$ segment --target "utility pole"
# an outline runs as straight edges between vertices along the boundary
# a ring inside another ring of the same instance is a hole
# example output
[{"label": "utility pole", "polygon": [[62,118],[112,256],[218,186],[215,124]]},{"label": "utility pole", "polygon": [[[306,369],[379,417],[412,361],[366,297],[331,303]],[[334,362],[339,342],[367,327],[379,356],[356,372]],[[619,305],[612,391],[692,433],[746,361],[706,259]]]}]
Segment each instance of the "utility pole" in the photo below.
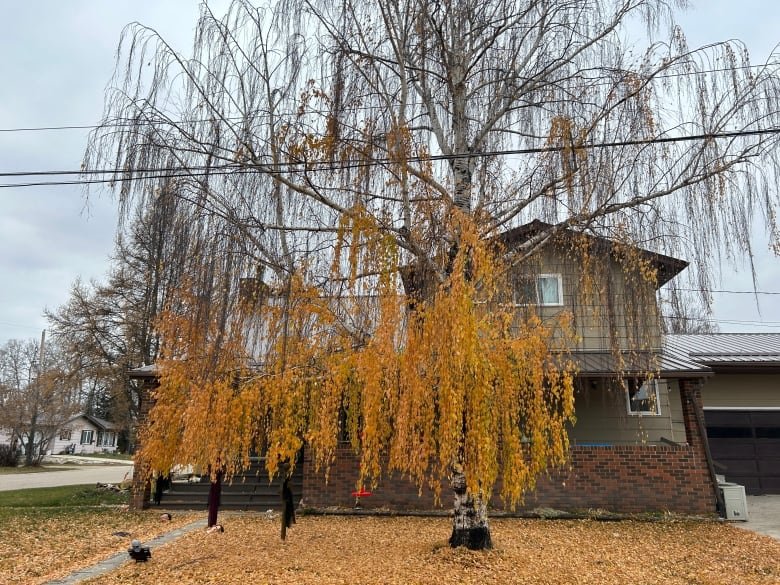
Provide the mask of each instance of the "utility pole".
[{"label": "utility pole", "polygon": [[38,374],[38,378],[40,378],[41,373],[43,369],[44,363],[44,349],[46,333],[46,329],[42,330],[40,346],[39,361]]}]

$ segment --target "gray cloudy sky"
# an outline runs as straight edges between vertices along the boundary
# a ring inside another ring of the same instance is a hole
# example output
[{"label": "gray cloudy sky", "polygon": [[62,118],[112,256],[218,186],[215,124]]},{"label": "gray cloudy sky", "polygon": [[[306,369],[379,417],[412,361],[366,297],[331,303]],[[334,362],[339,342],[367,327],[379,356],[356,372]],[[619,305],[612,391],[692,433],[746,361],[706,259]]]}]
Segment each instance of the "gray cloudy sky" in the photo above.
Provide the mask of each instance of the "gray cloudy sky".
[{"label": "gray cloudy sky", "polygon": [[[15,128],[95,124],[102,113],[103,91],[113,72],[114,52],[123,26],[135,20],[157,29],[177,50],[188,52],[199,6],[195,0],[37,0],[29,2],[3,2],[3,33],[0,37],[0,173],[19,171],[72,170],[79,167],[86,142],[87,130],[6,132]],[[0,188],[0,345],[9,339],[39,336],[46,323],[42,315],[44,307],[55,308],[66,301],[69,288],[75,279],[100,279],[107,271],[117,216],[110,196],[94,191],[87,204],[80,187],[49,187]],[[692,46],[733,38],[746,42],[756,63],[766,61],[779,39],[780,4],[775,0],[699,0],[679,19]],[[715,293],[715,316],[722,331],[780,331],[780,296],[759,295],[760,312],[752,295]],[[780,293],[780,261],[768,252],[766,236],[756,234],[758,290]],[[717,289],[744,291],[751,288],[749,271],[724,264]],[[209,2],[219,14],[227,1]],[[0,185],[15,182],[7,177],[0,177]]]}]

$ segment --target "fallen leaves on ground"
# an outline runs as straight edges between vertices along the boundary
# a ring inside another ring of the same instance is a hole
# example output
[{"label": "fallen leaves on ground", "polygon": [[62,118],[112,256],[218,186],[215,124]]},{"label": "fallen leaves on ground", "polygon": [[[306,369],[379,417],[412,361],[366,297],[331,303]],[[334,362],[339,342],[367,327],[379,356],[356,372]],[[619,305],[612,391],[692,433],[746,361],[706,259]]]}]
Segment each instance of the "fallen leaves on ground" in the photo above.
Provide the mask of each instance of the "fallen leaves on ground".
[{"label": "fallen leaves on ground", "polygon": [[203,516],[190,514],[174,515],[171,522],[161,522],[159,512],[132,513],[119,508],[85,509],[57,513],[44,509],[5,509],[0,524],[0,583],[9,585],[41,583],[64,576],[77,569],[92,565],[128,547],[131,539],[137,538],[145,541]]},{"label": "fallen leaves on ground", "polygon": [[480,553],[447,547],[450,520],[438,518],[302,517],[289,533],[286,543],[279,540],[279,522],[256,514],[224,517],[225,532],[208,534],[200,529],[154,551],[151,562],[144,564],[129,563],[89,584],[93,585],[183,583],[374,584],[448,583],[621,584],[776,584],[780,582],[780,542],[716,522],[667,521],[658,523],[497,519],[491,524],[495,550]]}]

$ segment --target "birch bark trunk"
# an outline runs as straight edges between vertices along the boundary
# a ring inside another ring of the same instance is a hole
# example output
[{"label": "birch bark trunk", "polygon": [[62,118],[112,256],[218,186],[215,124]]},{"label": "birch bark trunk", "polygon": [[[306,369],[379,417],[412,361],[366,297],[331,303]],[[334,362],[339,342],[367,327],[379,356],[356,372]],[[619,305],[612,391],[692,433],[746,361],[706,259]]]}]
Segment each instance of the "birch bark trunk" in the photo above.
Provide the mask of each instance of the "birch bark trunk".
[{"label": "birch bark trunk", "polygon": [[455,471],[451,483],[454,494],[454,509],[453,528],[449,543],[452,548],[464,546],[472,550],[484,550],[493,548],[488,522],[487,503],[481,496],[473,497],[466,491],[466,478],[462,471]]}]

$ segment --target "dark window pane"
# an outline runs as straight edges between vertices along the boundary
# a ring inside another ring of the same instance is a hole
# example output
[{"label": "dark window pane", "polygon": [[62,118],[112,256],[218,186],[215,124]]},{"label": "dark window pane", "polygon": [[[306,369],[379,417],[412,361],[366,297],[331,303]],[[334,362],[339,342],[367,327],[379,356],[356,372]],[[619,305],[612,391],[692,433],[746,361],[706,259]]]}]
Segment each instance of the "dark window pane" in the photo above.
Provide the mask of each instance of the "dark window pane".
[{"label": "dark window pane", "polygon": [[536,304],[537,302],[537,293],[535,283],[535,279],[528,277],[520,277],[515,281],[514,292],[514,302],[521,305]]},{"label": "dark window pane", "polygon": [[627,388],[629,400],[629,412],[634,413],[659,414],[659,401],[656,380],[633,379],[627,380]]}]

